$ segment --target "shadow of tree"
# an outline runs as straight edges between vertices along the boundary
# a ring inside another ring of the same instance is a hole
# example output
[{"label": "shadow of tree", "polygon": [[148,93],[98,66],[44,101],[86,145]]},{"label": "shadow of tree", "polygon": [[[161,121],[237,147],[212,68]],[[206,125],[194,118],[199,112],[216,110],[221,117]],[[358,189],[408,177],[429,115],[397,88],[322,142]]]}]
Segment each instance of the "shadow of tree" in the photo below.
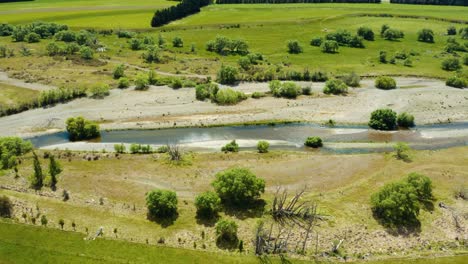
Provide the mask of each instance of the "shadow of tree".
[{"label": "shadow of tree", "polygon": [[226,240],[221,237],[218,237],[216,240],[216,244],[218,248],[228,250],[232,250],[236,249],[239,243],[239,239],[236,237],[232,240]]},{"label": "shadow of tree", "polygon": [[381,225],[386,228],[386,232],[394,236],[405,236],[416,235],[420,233],[421,233],[421,223],[417,217],[415,216],[406,218],[404,223],[398,224],[394,224],[387,221],[374,212],[373,211],[373,216],[376,221]]},{"label": "shadow of tree", "polygon": [[196,220],[197,224],[202,225],[209,227],[213,227],[219,219],[220,218],[219,215],[206,216],[197,214],[196,216]]},{"label": "shadow of tree", "polygon": [[165,217],[161,217],[150,215],[151,214],[147,213],[147,219],[153,222],[157,223],[162,226],[161,227],[165,228],[174,224],[174,223],[177,219],[179,215],[178,212],[176,212],[170,216]]},{"label": "shadow of tree", "polygon": [[248,218],[258,218],[262,216],[265,212],[265,208],[266,204],[265,200],[261,199],[259,199],[252,203],[243,205],[227,204],[225,204],[223,208],[226,215],[233,216],[239,219],[244,220]]}]

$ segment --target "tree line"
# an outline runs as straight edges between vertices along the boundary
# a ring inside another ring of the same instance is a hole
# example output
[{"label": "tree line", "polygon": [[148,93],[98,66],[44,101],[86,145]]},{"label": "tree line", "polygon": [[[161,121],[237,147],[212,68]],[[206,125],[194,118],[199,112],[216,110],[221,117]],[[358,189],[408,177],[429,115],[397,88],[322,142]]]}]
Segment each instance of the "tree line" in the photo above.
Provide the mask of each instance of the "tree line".
[{"label": "tree line", "polygon": [[156,11],[152,19],[151,24],[152,27],[158,27],[171,22],[172,21],[200,12],[200,8],[209,5],[211,2],[211,0],[182,0],[180,3],[174,6]]},{"label": "tree line", "polygon": [[219,4],[266,4],[264,3],[272,4],[293,3],[381,3],[381,0],[217,0],[216,3]]},{"label": "tree line", "polygon": [[434,5],[451,5],[464,6],[468,6],[468,1],[464,0],[390,0],[390,3],[395,4],[415,4]]}]

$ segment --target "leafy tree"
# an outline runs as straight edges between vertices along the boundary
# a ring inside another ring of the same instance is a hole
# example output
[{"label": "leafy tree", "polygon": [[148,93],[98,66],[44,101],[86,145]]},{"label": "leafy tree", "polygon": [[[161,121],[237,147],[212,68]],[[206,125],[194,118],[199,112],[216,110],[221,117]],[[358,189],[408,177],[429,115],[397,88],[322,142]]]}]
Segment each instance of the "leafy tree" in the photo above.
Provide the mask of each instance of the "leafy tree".
[{"label": "leafy tree", "polygon": [[131,50],[141,50],[143,46],[143,45],[142,41],[138,38],[134,38],[136,37],[129,39],[129,45]]},{"label": "leafy tree", "polygon": [[148,210],[148,214],[150,218],[167,218],[175,216],[177,213],[177,202],[178,202],[176,193],[172,191],[166,190],[154,190],[146,194],[146,202]]},{"label": "leafy tree", "polygon": [[298,54],[303,52],[303,49],[300,44],[297,40],[289,40],[287,43],[288,53],[293,54]]},{"label": "leafy tree", "polygon": [[18,137],[0,137],[0,169],[9,169],[15,167],[17,164],[17,157],[25,154],[31,151],[33,147],[30,141],[25,141]]},{"label": "leafy tree", "polygon": [[415,125],[414,120],[414,116],[409,114],[405,112],[401,113],[397,116],[397,125],[400,127],[407,128],[416,126]]},{"label": "leafy tree", "polygon": [[423,29],[418,32],[418,41],[423,42],[430,43],[434,43],[434,32],[430,29]]},{"label": "leafy tree", "polygon": [[325,40],[322,45],[322,51],[326,53],[337,53],[339,48],[339,45],[337,41],[331,40]]},{"label": "leafy tree", "polygon": [[43,226],[47,226],[48,222],[48,220],[46,216],[44,215],[42,215],[40,221],[41,221],[41,225]]},{"label": "leafy tree", "polygon": [[250,69],[252,65],[251,60],[246,56],[239,58],[238,63],[241,68],[246,71]]},{"label": "leafy tree", "polygon": [[413,172],[408,175],[406,181],[411,185],[414,187],[415,191],[419,201],[430,201],[434,199],[432,192],[432,183],[431,179],[424,175],[416,173]]},{"label": "leafy tree", "polygon": [[33,153],[33,167],[34,171],[32,175],[30,177],[30,183],[31,187],[35,189],[39,189],[42,188],[43,184],[43,181],[44,177],[41,165],[38,157],[34,151]]},{"label": "leafy tree", "polygon": [[121,143],[122,144],[116,144],[114,145],[114,149],[116,153],[122,154],[126,152],[126,147],[125,145]]},{"label": "leafy tree", "polygon": [[379,59],[380,63],[385,63],[383,64],[387,63],[387,52],[385,51],[380,51],[379,54]]},{"label": "leafy tree", "polygon": [[128,78],[124,77],[120,77],[118,80],[118,88],[124,89],[122,88],[128,88],[130,85],[130,80]]},{"label": "leafy tree", "polygon": [[217,193],[224,203],[228,203],[236,205],[246,205],[253,202],[260,197],[260,194],[264,192],[265,184],[264,180],[255,176],[248,168],[232,168],[220,172],[216,174],[216,178],[212,185]]},{"label": "leafy tree", "polygon": [[384,39],[393,41],[402,38],[404,38],[404,33],[402,31],[395,29],[390,28],[384,31],[383,36]]},{"label": "leafy tree", "polygon": [[234,139],[233,141],[232,141],[221,148],[221,151],[226,152],[238,152],[239,150],[239,146]]},{"label": "leafy tree", "polygon": [[312,39],[310,43],[310,45],[314,46],[319,47],[322,45],[323,39],[320,37],[316,37]]},{"label": "leafy tree", "polygon": [[376,78],[375,83],[376,88],[387,90],[396,88],[396,83],[395,79],[392,78],[387,76],[380,76]]},{"label": "leafy tree", "polygon": [[93,59],[94,53],[94,51],[90,48],[85,46],[80,49],[80,54],[81,58],[86,59],[84,60],[89,60]]},{"label": "leafy tree", "polygon": [[25,36],[25,40],[29,43],[36,43],[40,41],[41,36],[33,32],[30,33]]},{"label": "leafy tree", "polygon": [[319,137],[313,136],[315,137],[308,137],[305,142],[304,145],[308,147],[317,148],[318,148],[323,146],[322,139]]},{"label": "leafy tree", "polygon": [[234,221],[222,219],[217,222],[216,225],[215,230],[216,228],[216,234],[218,238],[219,239],[223,241],[230,242],[234,242],[238,240],[237,236],[237,232],[238,226]]},{"label": "leafy tree", "polygon": [[143,58],[145,62],[149,63],[156,62],[154,63],[158,63],[162,62],[162,60],[161,51],[159,47],[155,45],[151,45],[147,47],[144,53],[142,54],[142,58]]},{"label": "leafy tree", "polygon": [[409,155],[408,153],[411,149],[406,143],[402,142],[397,142],[394,147],[395,153],[396,158],[402,160],[406,161],[410,161]]},{"label": "leafy tree", "polygon": [[360,85],[360,80],[361,80],[359,75],[354,72],[351,73],[346,75],[345,74],[342,78],[341,76],[341,80],[348,86],[353,87],[359,87]]},{"label": "leafy tree", "polygon": [[453,26],[449,26],[447,29],[447,35],[456,35],[457,33],[457,31],[455,27]]},{"label": "leafy tree", "polygon": [[389,109],[378,109],[374,111],[371,114],[370,120],[368,124],[371,128],[379,130],[395,130],[397,126],[396,119],[397,119],[397,115],[393,110]]},{"label": "leafy tree", "polygon": [[130,149],[131,154],[136,154],[140,152],[141,150],[141,145],[139,144],[131,144]]},{"label": "leafy tree", "polygon": [[57,183],[57,177],[62,171],[62,167],[58,161],[56,161],[54,156],[52,154],[49,158],[49,173],[51,178],[50,183],[50,187],[55,188],[55,187]]},{"label": "leafy tree", "polygon": [[183,47],[183,41],[181,37],[176,36],[176,38],[175,36],[172,42],[173,46],[174,47]]},{"label": "leafy tree", "polygon": [[352,36],[348,42],[348,44],[350,47],[357,48],[365,48],[365,46],[363,42],[363,38],[359,36]]},{"label": "leafy tree", "polygon": [[125,76],[125,66],[122,64],[119,65],[114,69],[113,74],[113,78],[115,79],[119,79]]},{"label": "leafy tree", "polygon": [[363,27],[358,28],[357,34],[366,40],[370,41],[374,41],[374,33],[371,28],[363,26]]},{"label": "leafy tree", "polygon": [[82,117],[78,117],[74,118],[68,118],[66,122],[66,129],[69,134],[69,140],[74,141],[83,140],[95,138],[100,136],[99,126],[97,123],[87,120]]},{"label": "leafy tree", "polygon": [[326,94],[336,94],[334,95],[343,94],[347,94],[348,90],[348,88],[346,84],[341,80],[337,79],[331,79],[333,80],[328,80],[325,85],[323,91]]},{"label": "leafy tree", "polygon": [[450,58],[446,58],[442,63],[442,69],[448,71],[455,71],[461,69],[462,67],[460,63],[459,59],[451,57]]},{"label": "leafy tree", "polygon": [[13,206],[10,200],[7,196],[3,195],[4,196],[0,196],[0,217],[6,218],[10,218],[12,216]]},{"label": "leafy tree", "polygon": [[58,223],[60,226],[63,231],[63,228],[65,223],[63,219],[59,219]]},{"label": "leafy tree", "polygon": [[96,83],[89,88],[90,96],[91,97],[97,99],[101,99],[109,95],[110,93],[110,87],[106,84],[100,83]]},{"label": "leafy tree", "polygon": [[464,79],[466,78],[455,76],[451,76],[453,77],[449,77],[446,81],[446,85],[451,87],[460,88],[468,87],[468,80]]},{"label": "leafy tree", "polygon": [[135,83],[135,90],[146,90],[150,87],[149,86],[148,76],[142,73],[140,73],[136,76]]},{"label": "leafy tree", "polygon": [[234,84],[238,79],[238,72],[237,68],[230,66],[222,65],[217,75],[217,81],[222,84]]},{"label": "leafy tree", "polygon": [[269,150],[268,151],[270,144],[266,141],[259,141],[257,144],[257,149],[259,153],[267,153]]},{"label": "leafy tree", "polygon": [[213,192],[209,191],[197,195],[195,199],[195,204],[197,211],[197,215],[205,217],[211,217],[217,215],[221,207],[221,200],[217,194]]}]

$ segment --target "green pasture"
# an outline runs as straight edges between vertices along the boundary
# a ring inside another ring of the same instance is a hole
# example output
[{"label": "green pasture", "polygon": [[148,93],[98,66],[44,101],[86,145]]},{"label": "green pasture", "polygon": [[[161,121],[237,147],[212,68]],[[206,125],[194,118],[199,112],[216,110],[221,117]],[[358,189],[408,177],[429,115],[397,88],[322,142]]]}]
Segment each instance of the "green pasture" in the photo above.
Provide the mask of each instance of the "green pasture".
[{"label": "green pasture", "polygon": [[39,92],[34,90],[14,86],[5,84],[0,82],[0,108],[7,108],[17,106],[24,103],[31,101],[38,97]]}]

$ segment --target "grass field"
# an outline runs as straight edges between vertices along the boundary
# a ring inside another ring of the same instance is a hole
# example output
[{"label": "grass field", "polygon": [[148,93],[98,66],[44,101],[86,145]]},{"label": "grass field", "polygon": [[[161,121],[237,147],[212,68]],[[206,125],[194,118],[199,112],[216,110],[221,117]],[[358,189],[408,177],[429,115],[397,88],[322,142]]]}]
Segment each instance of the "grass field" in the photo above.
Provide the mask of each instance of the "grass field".
[{"label": "grass field", "polygon": [[0,108],[4,108],[13,107],[21,104],[22,103],[29,102],[37,98],[40,92],[33,90],[14,86],[10,85],[4,84],[0,82]]}]

